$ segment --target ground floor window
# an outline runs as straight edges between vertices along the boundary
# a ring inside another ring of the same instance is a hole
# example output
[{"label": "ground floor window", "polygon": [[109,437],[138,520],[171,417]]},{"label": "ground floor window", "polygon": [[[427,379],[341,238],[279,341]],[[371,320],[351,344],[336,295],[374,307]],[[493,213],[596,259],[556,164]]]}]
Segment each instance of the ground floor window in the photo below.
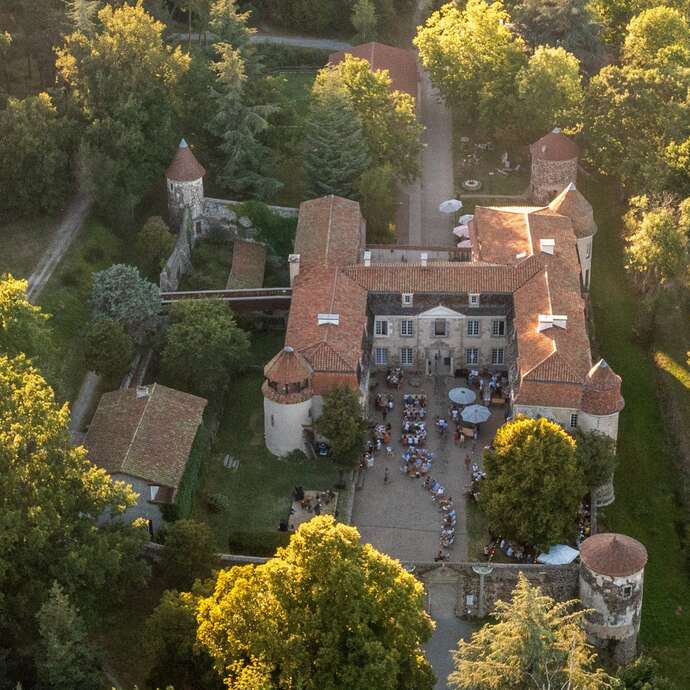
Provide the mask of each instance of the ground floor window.
[{"label": "ground floor window", "polygon": [[414,361],[414,348],[400,348],[400,362],[402,366],[409,366],[413,365]]},{"label": "ground floor window", "polygon": [[388,365],[388,352],[387,348],[377,347],[375,350],[375,361],[376,365],[383,366]]},{"label": "ground floor window", "polygon": [[491,363],[494,365],[504,365],[504,348],[493,348],[491,354]]},{"label": "ground floor window", "polygon": [[467,348],[465,351],[465,360],[468,365],[472,364],[474,365],[478,364],[479,352],[478,348]]}]

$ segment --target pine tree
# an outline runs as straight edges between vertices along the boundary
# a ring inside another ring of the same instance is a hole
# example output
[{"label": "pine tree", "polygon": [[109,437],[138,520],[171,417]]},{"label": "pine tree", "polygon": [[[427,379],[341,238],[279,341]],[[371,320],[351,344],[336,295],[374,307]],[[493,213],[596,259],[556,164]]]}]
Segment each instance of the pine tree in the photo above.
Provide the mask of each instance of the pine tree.
[{"label": "pine tree", "polygon": [[80,31],[86,35],[92,35],[95,30],[95,19],[100,8],[100,0],[65,0],[67,17],[73,25],[76,31]]},{"label": "pine tree", "polygon": [[270,150],[261,141],[259,137],[268,127],[267,119],[274,111],[273,105],[246,105],[244,98],[244,85],[246,81],[244,61],[239,51],[226,43],[218,43],[215,48],[219,59],[213,66],[216,76],[216,86],[211,90],[216,114],[208,124],[208,131],[220,140],[219,149],[224,155],[224,161],[218,172],[218,180],[229,189],[242,194],[251,194],[263,199],[269,199],[280,187],[280,182],[268,174],[273,162]]},{"label": "pine tree", "polygon": [[334,194],[350,198],[357,198],[356,185],[358,179],[369,164],[369,155],[362,128],[360,119],[354,111],[346,94],[340,91],[335,90],[327,93],[322,93],[314,98],[306,126],[305,147],[305,165],[309,195],[316,197],[329,194]]},{"label": "pine tree", "polygon": [[376,39],[377,19],[376,7],[373,0],[357,0],[354,5],[351,18],[352,25],[357,30],[357,41],[363,43],[371,41]]},{"label": "pine tree", "polygon": [[40,638],[36,658],[36,666],[38,678],[38,687],[53,690],[98,690],[104,686],[95,655],[88,642],[86,627],[76,608],[72,605],[68,596],[55,581],[47,599],[37,614]]}]

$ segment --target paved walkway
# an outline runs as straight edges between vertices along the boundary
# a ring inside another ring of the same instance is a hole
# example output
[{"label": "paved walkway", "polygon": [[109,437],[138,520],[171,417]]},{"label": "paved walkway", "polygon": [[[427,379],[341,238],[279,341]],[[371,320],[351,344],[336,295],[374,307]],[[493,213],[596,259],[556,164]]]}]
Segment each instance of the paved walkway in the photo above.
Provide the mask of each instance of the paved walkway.
[{"label": "paved walkway", "polygon": [[[365,472],[363,487],[356,492],[352,521],[360,531],[363,540],[370,543],[380,550],[403,561],[418,562],[431,562],[438,552],[442,518],[441,511],[423,486],[423,480],[410,478],[400,472],[403,448],[399,441],[400,435],[399,416],[403,394],[425,392],[428,400],[427,419],[428,438],[426,447],[435,454],[430,476],[440,482],[454,499],[458,520],[455,543],[450,550],[450,560],[454,562],[467,560],[466,513],[464,491],[469,479],[463,458],[470,453],[473,462],[480,464],[483,445],[492,437],[496,427],[504,420],[501,409],[495,410],[490,421],[483,426],[481,440],[473,447],[472,441],[466,441],[463,446],[456,446],[450,429],[441,437],[434,425],[434,416],[439,415],[449,417],[448,388],[461,384],[458,379],[442,376],[424,379],[420,387],[412,388],[405,378],[398,393],[380,383],[370,396],[373,405],[376,392],[393,392],[396,407],[386,420],[393,425],[392,457],[388,458],[384,450],[377,455],[374,466]],[[370,417],[373,421],[382,422],[381,413],[371,411]],[[389,470],[390,482],[384,483],[385,467]]]},{"label": "paved walkway", "polygon": [[429,585],[428,590],[430,605],[430,614],[436,623],[436,627],[431,639],[425,646],[426,653],[436,675],[437,679],[434,690],[448,690],[447,678],[453,667],[452,651],[456,650],[459,639],[468,639],[478,626],[474,623],[456,617],[455,612],[457,589],[455,584],[436,583]]},{"label": "paved walkway", "polygon": [[38,297],[67,251],[78,233],[91,207],[92,201],[86,194],[78,194],[72,200],[60,221],[53,240],[41,258],[35,270],[29,277],[27,295],[31,301],[35,301]]}]

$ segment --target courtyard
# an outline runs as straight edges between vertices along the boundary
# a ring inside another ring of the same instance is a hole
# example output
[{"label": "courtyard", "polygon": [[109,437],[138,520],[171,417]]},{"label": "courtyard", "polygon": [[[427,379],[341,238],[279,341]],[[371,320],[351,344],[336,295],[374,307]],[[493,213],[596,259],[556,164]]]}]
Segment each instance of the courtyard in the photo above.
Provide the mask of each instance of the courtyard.
[{"label": "courtyard", "polygon": [[[373,466],[363,471],[355,494],[352,522],[359,530],[364,541],[393,557],[405,562],[432,562],[438,553],[443,514],[430,492],[424,488],[424,479],[411,477],[401,471],[404,448],[400,438],[400,419],[403,395],[425,393],[427,400],[426,424],[428,435],[425,448],[435,455],[428,476],[440,483],[451,497],[458,517],[454,543],[446,552],[451,562],[467,561],[469,541],[467,526],[467,507],[466,488],[471,482],[471,465],[476,463],[481,469],[483,449],[492,439],[498,427],[504,422],[505,407],[494,405],[490,419],[481,426],[479,440],[475,443],[467,438],[462,445],[454,441],[454,426],[451,422],[447,431],[442,436],[433,422],[438,415],[450,421],[448,391],[453,387],[465,385],[465,380],[441,375],[426,377],[405,376],[398,390],[386,386],[385,377],[381,371],[370,394],[369,420],[380,424],[383,420],[382,413],[375,409],[373,401],[378,392],[393,396],[394,408],[385,419],[392,425],[390,455],[383,449],[376,453]],[[465,459],[468,454],[471,460],[469,471]],[[389,478],[385,482],[386,469]]]}]

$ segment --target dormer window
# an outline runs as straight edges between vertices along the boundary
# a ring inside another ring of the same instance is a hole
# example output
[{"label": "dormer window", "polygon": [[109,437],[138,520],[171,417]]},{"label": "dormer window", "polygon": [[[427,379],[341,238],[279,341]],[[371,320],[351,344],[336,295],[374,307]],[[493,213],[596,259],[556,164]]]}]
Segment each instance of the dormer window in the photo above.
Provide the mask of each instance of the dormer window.
[{"label": "dormer window", "polygon": [[332,325],[339,326],[339,314],[331,314],[321,313],[317,315],[318,321],[318,325]]},{"label": "dormer window", "polygon": [[480,294],[476,293],[470,293],[469,296],[469,306],[474,307],[478,307],[480,304]]},{"label": "dormer window", "polygon": [[407,307],[411,307],[413,304],[413,293],[402,293],[402,306]]},{"label": "dormer window", "polygon": [[540,239],[540,246],[541,252],[548,254],[553,255],[555,251],[555,239]]},{"label": "dormer window", "polygon": [[566,329],[567,325],[567,315],[561,315],[539,314],[538,317],[537,332],[541,332],[552,327]]}]

